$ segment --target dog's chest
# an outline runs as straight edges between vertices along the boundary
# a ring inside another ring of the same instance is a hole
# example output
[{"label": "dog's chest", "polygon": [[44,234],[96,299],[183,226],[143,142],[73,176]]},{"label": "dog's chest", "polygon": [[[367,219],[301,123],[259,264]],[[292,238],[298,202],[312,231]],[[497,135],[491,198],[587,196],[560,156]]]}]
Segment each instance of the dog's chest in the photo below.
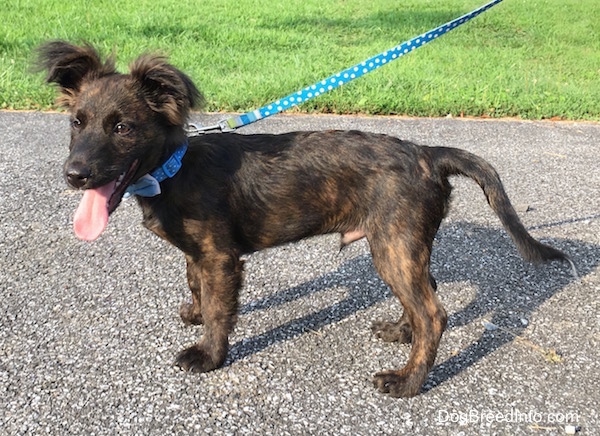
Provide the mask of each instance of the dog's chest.
[{"label": "dog's chest", "polygon": [[140,201],[143,213],[143,218],[142,223],[144,227],[152,232],[161,238],[171,242],[171,239],[168,234],[161,220],[157,215],[152,208]]}]

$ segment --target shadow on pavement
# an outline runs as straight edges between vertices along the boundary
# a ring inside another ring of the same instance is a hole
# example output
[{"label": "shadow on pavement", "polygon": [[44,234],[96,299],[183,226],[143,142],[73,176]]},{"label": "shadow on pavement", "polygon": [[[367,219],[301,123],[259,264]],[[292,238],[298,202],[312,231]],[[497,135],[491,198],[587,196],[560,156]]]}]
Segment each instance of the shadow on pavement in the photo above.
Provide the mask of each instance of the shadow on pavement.
[{"label": "shadow on pavement", "polygon": [[[432,272],[437,281],[441,299],[445,302],[444,283],[468,282],[477,288],[477,295],[465,307],[455,312],[449,311],[448,330],[471,323],[482,317],[498,326],[510,328],[512,335],[500,330],[484,331],[480,338],[458,354],[434,366],[424,387],[425,392],[445,382],[504,345],[510,342],[526,328],[519,320],[525,319],[547,300],[575,280],[568,264],[559,262],[538,266],[526,264],[519,256],[508,236],[503,230],[487,228],[464,222],[450,222],[442,225],[436,238],[432,258]],[[241,307],[240,314],[262,311],[329,289],[332,283],[348,289],[348,297],[324,309],[290,321],[264,333],[240,341],[232,345],[226,365],[263,350],[272,345],[324,327],[392,297],[391,293],[375,272],[369,255],[363,254],[345,263],[330,273],[247,304]],[[581,278],[588,274],[600,264],[599,246],[572,240],[545,240],[549,244],[561,249],[571,256]],[[400,313],[390,313],[390,320],[399,318]],[[398,345],[398,353],[409,350]]]}]

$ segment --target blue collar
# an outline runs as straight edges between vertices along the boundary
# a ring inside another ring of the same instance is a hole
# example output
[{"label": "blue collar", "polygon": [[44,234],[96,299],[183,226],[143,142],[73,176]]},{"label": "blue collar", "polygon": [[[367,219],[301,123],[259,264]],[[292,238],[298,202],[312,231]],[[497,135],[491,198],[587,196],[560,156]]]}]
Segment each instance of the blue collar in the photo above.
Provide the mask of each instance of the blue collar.
[{"label": "blue collar", "polygon": [[160,166],[150,173],[150,177],[151,176],[156,179],[159,183],[163,181],[168,178],[171,178],[178,172],[182,165],[181,161],[187,150],[188,146],[187,139],[181,146],[177,148],[173,154]]},{"label": "blue collar", "polygon": [[128,187],[123,198],[127,198],[133,195],[136,195],[144,197],[152,197],[161,194],[160,183],[168,178],[172,178],[180,169],[182,165],[182,159],[188,148],[188,143],[186,139],[186,142],[176,149],[174,153],[160,166],[142,177]]}]

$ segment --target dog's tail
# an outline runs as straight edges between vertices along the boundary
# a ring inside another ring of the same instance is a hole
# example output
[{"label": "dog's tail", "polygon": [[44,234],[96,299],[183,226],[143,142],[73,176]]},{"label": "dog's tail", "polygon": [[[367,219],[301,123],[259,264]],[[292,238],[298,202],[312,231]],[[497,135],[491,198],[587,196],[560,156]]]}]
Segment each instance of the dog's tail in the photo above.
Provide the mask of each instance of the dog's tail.
[{"label": "dog's tail", "polygon": [[511,237],[520,253],[525,260],[535,263],[554,260],[562,260],[570,263],[576,276],[574,264],[566,254],[554,248],[539,242],[530,235],[520,220],[507,195],[497,172],[487,161],[473,154],[463,150],[445,147],[432,147],[431,151],[434,164],[441,175],[446,178],[453,175],[462,175],[473,179],[482,189],[490,206],[498,216],[504,227]]}]

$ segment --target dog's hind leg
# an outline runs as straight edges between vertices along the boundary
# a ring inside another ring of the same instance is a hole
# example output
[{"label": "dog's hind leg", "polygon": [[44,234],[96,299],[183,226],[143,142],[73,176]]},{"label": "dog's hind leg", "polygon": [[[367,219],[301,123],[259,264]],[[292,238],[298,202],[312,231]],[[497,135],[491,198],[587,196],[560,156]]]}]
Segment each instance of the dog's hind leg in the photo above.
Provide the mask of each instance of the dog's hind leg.
[{"label": "dog's hind leg", "polygon": [[[242,282],[242,262],[235,253],[213,252],[196,261],[188,258],[188,278],[192,277],[190,284],[193,297],[193,302],[189,310],[194,321],[201,320],[204,326],[204,333],[199,342],[193,346],[184,350],[177,355],[176,364],[182,368],[195,372],[206,372],[220,367],[225,361],[229,346],[228,335],[232,331],[237,319],[238,301],[238,295]],[[184,309],[184,316],[188,316],[188,309]],[[200,317],[194,314],[200,308]]]},{"label": "dog's hind leg", "polygon": [[[396,342],[408,344],[412,343],[412,328],[406,312],[405,310],[401,317],[397,322],[385,321],[377,321],[373,322],[371,329],[375,336],[385,342]],[[437,290],[437,284],[433,276],[430,273],[430,282],[434,290]]]},{"label": "dog's hind leg", "polygon": [[371,329],[377,338],[379,338],[385,342],[412,343],[412,329],[406,312],[404,312],[399,321],[395,322],[389,321],[377,321],[373,322]]},{"label": "dog's hind leg", "polygon": [[447,315],[436,295],[429,271],[430,246],[418,237],[418,232],[408,232],[403,233],[403,238],[381,238],[370,241],[374,264],[381,277],[400,300],[404,308],[404,314],[399,323],[407,322],[409,326],[403,330],[404,339],[408,339],[407,335],[412,331],[412,347],[408,361],[404,368],[376,373],[373,384],[382,392],[397,397],[410,397],[418,394],[435,360],[440,339],[446,325]]}]

